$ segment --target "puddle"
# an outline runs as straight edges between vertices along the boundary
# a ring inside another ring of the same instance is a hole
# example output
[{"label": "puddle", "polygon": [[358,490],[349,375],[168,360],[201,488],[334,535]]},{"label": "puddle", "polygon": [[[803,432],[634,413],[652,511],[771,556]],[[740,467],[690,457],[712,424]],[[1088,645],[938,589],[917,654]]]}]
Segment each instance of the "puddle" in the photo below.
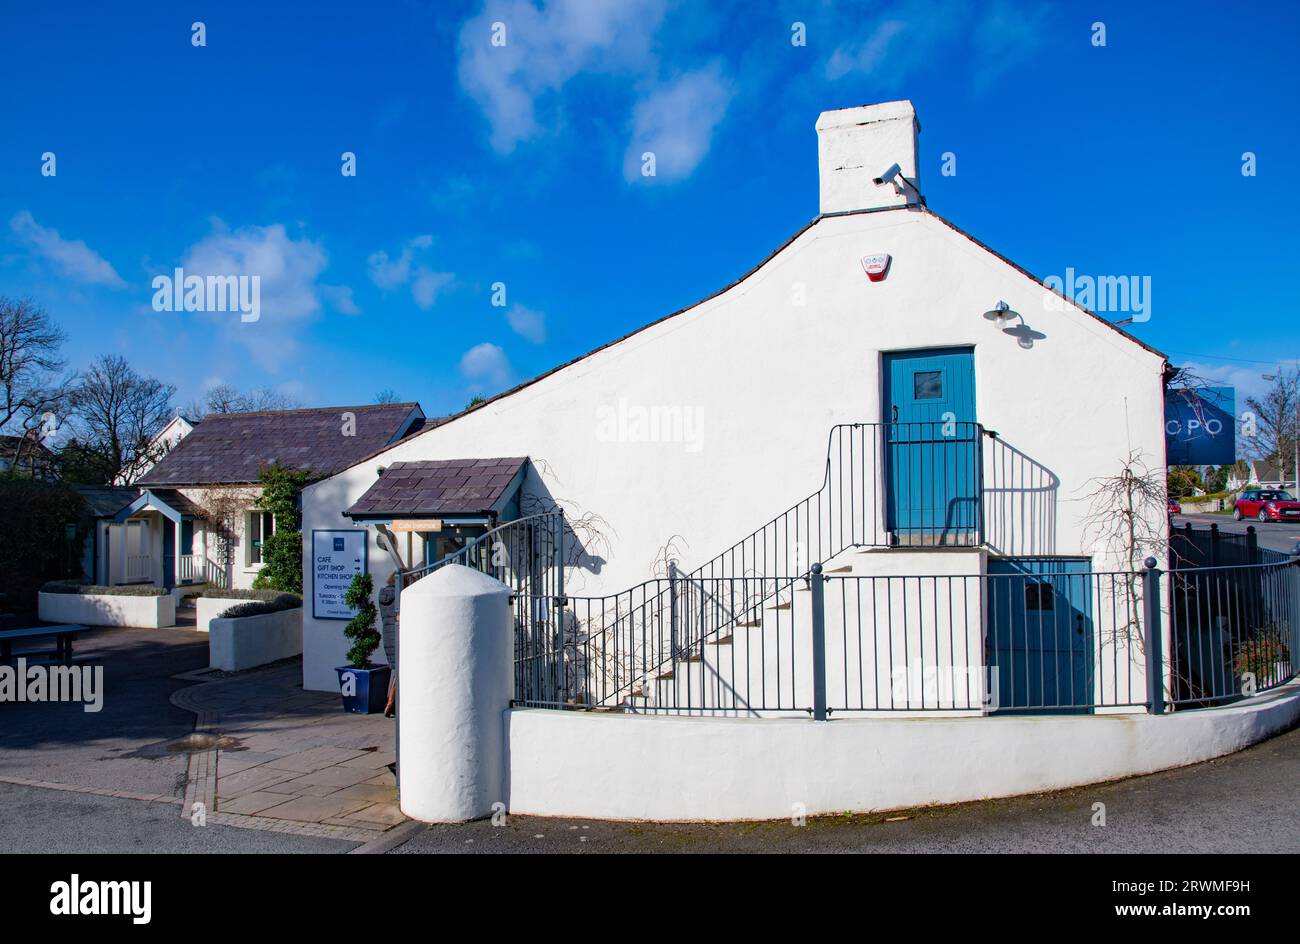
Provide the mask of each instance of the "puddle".
[{"label": "puddle", "polygon": [[168,752],[175,753],[192,753],[205,751],[213,749],[228,750],[242,750],[239,739],[226,736],[219,737],[214,735],[201,733],[194,733],[165,745]]}]

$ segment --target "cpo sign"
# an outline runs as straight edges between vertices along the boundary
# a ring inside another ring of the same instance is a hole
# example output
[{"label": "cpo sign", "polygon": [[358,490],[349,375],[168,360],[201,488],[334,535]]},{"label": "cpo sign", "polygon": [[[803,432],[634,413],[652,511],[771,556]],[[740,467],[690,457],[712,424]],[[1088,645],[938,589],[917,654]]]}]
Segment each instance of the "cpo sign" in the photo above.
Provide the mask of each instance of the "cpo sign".
[{"label": "cpo sign", "polygon": [[1208,387],[1197,389],[1172,389],[1165,392],[1165,426],[1167,461],[1169,465],[1222,465],[1236,461],[1235,428],[1235,389],[1231,387]]}]

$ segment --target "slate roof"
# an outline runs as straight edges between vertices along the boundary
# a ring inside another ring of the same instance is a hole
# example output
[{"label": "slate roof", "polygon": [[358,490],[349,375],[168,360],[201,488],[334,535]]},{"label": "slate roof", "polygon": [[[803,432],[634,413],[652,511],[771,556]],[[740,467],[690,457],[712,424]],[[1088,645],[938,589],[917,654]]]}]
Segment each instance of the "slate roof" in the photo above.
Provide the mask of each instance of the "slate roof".
[{"label": "slate roof", "polygon": [[[310,469],[314,477],[331,476],[390,444],[418,403],[406,403],[208,415],[137,482],[143,486],[168,485],[240,484],[255,483],[262,467],[275,462],[292,469]],[[344,412],[355,415],[355,435],[343,436]]]},{"label": "slate roof", "polygon": [[410,517],[482,514],[494,509],[528,460],[524,458],[489,458],[395,462],[386,468],[383,474],[344,514],[350,517]]},{"label": "slate roof", "polygon": [[141,490],[133,486],[78,486],[76,490],[83,496],[90,514],[95,517],[111,517],[138,498]]}]

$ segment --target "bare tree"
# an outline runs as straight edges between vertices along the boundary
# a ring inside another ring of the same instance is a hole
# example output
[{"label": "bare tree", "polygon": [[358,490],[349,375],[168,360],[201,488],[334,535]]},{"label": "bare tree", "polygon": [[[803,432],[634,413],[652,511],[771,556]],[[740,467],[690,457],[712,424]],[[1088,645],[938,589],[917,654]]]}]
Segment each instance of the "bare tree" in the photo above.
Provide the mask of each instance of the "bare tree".
[{"label": "bare tree", "polygon": [[120,355],[101,355],[88,369],[72,392],[72,416],[79,444],[100,456],[107,466],[118,470],[122,482],[129,484],[147,468],[160,459],[167,450],[153,438],[174,416],[172,400],[176,387],[153,378],[140,375]]},{"label": "bare tree", "polygon": [[182,414],[192,419],[199,419],[207,415],[298,409],[304,407],[301,402],[268,386],[254,388],[245,393],[230,384],[220,384],[208,389],[203,398],[192,402],[182,410]]},{"label": "bare tree", "polygon": [[390,388],[385,388],[375,395],[375,403],[381,405],[396,404],[400,401],[397,393]]},{"label": "bare tree", "polygon": [[59,354],[66,337],[44,309],[29,300],[0,297],[0,432],[11,432],[19,437],[12,463],[14,469],[20,468],[27,454],[35,451],[40,442],[54,431],[66,409],[71,377],[62,375],[67,363]]},{"label": "bare tree", "polygon": [[1283,481],[1295,474],[1293,455],[1296,438],[1300,431],[1300,364],[1289,371],[1282,371],[1273,377],[1272,384],[1262,398],[1247,397],[1246,406],[1254,416],[1255,435],[1246,439],[1246,446],[1254,458],[1276,459]]}]

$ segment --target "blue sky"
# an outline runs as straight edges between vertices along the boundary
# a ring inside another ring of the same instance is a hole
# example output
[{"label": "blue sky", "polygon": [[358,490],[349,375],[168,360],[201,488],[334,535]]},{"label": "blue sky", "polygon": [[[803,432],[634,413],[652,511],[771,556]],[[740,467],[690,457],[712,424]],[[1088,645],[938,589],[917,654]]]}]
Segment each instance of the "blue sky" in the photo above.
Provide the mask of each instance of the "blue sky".
[{"label": "blue sky", "polygon": [[[1256,392],[1269,365],[1300,356],[1292,225],[1300,200],[1296,181],[1299,17],[1294,6],[1195,3],[897,2],[675,2],[671,0],[315,3],[50,3],[9,6],[0,61],[0,294],[35,297],[69,331],[72,366],[109,351],[176,385],[184,403],[215,382],[274,387],[313,406],[364,403],[385,387],[439,415],[543,371],[709,294],[749,269],[817,213],[816,117],[821,110],[910,97],[922,121],[922,188],[932,208],[1037,275],[1076,273],[1151,276],[1151,317],[1133,333],[1203,374]],[[153,311],[151,278],[185,264],[262,273],[262,318],[247,325],[235,315]],[[648,149],[659,155],[656,177],[641,177],[636,156]],[[356,177],[340,174],[342,152],[356,153]],[[192,22],[206,24],[206,47],[192,46]],[[506,24],[506,46],[490,45],[494,21]],[[57,175],[41,176],[43,153],[55,153]],[[806,46],[791,45],[794,22],[806,24]],[[943,153],[956,154],[956,175],[940,174]],[[1257,175],[1242,176],[1245,151],[1256,154]],[[491,305],[496,282],[505,283],[507,307]],[[1105,23],[1106,46],[1093,46],[1093,22]]]}]

